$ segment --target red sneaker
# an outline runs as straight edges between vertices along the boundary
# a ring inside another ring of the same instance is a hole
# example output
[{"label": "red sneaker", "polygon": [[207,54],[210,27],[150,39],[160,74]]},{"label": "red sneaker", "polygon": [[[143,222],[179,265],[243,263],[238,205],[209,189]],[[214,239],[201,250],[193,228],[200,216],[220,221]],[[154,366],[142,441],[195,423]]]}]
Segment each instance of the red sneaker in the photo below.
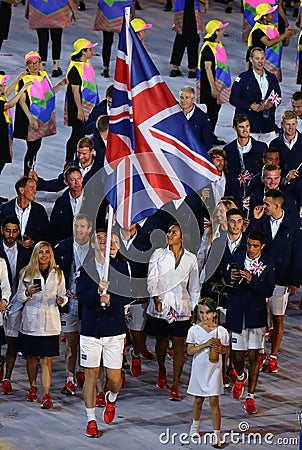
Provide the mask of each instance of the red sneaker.
[{"label": "red sneaker", "polygon": [[69,381],[64,385],[64,386],[62,390],[61,391],[62,394],[66,395],[70,395],[74,396],[76,392],[75,391],[75,386],[73,382]]},{"label": "red sneaker", "polygon": [[153,360],[153,355],[145,346],[144,348],[141,352],[141,356],[145,359],[149,360]]},{"label": "red sneaker", "polygon": [[252,398],[248,398],[245,400],[244,407],[245,411],[249,414],[253,414],[257,413],[257,409],[254,403],[254,399]]},{"label": "red sneaker", "polygon": [[4,395],[11,395],[13,392],[11,384],[9,380],[4,380],[2,386],[1,393]]},{"label": "red sneaker", "polygon": [[157,387],[161,389],[167,389],[168,385],[167,386],[166,375],[166,370],[163,371],[159,370],[157,383],[156,384]]},{"label": "red sneaker", "polygon": [[133,354],[133,352],[131,352],[131,362],[130,371],[132,375],[132,376],[137,377],[141,375],[141,361],[140,356],[136,357]]},{"label": "red sneaker", "polygon": [[103,392],[99,392],[96,397],[96,407],[105,407],[105,394]]},{"label": "red sneaker", "polygon": [[174,401],[180,401],[180,396],[179,394],[178,387],[174,385],[173,384],[170,392],[169,400]]},{"label": "red sneaker", "polygon": [[244,377],[242,381],[238,380],[238,376],[232,390],[232,395],[234,399],[239,399],[242,397],[244,390],[244,386],[247,380],[247,372],[243,371]]},{"label": "red sneaker", "polygon": [[98,438],[99,436],[98,428],[97,425],[96,420],[92,420],[88,422],[86,430],[86,436],[92,438]]},{"label": "red sneaker", "polygon": [[115,415],[116,406],[116,402],[110,402],[109,400],[109,396],[110,392],[108,391],[105,396],[105,408],[103,412],[103,419],[106,424],[109,424],[113,422]]},{"label": "red sneaker", "polygon": [[36,386],[32,386],[29,390],[27,398],[27,401],[32,402],[37,402],[37,388]]},{"label": "red sneaker", "polygon": [[53,403],[50,395],[49,394],[45,394],[42,399],[41,405],[41,409],[49,409],[53,407]]},{"label": "red sneaker", "polygon": [[85,378],[85,372],[76,372],[76,386],[80,387],[82,388],[84,384]]},{"label": "red sneaker", "polygon": [[264,353],[259,353],[259,358],[258,356],[259,363],[258,368],[259,366],[259,372],[261,372],[263,368],[264,361],[266,360],[266,354]]},{"label": "red sneaker", "polygon": [[277,359],[269,357],[268,359],[268,363],[265,368],[266,372],[273,373],[277,373],[278,371],[278,366]]},{"label": "red sneaker", "polygon": [[172,361],[174,361],[174,351],[172,347],[170,348],[168,348],[167,353],[167,357]]},{"label": "red sneaker", "polygon": [[123,387],[125,387],[127,383],[126,382],[126,375],[124,370],[121,370],[122,386]]},{"label": "red sneaker", "polygon": [[229,379],[232,383],[235,383],[237,379],[237,373],[235,368],[228,368],[227,371],[227,375]]}]

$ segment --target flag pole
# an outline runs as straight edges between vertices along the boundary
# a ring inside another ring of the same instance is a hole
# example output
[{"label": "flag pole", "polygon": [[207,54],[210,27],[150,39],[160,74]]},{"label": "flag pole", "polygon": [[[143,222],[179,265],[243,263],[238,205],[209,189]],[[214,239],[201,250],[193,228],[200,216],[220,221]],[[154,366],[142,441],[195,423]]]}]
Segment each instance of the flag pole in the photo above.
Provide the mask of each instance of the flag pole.
[{"label": "flag pole", "polygon": [[104,280],[108,282],[109,264],[110,257],[111,237],[112,232],[113,216],[113,209],[111,205],[109,205],[108,212],[107,232],[106,243],[105,257],[104,276]]}]

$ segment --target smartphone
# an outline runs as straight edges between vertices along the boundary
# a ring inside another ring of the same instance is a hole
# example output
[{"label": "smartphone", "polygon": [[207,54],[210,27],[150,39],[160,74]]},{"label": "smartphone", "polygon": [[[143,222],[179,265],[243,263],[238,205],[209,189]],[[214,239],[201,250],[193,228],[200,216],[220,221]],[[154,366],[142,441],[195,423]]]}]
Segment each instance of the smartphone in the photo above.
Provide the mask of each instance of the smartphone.
[{"label": "smartphone", "polygon": [[41,279],[33,279],[33,285],[34,285],[40,288],[41,290]]}]

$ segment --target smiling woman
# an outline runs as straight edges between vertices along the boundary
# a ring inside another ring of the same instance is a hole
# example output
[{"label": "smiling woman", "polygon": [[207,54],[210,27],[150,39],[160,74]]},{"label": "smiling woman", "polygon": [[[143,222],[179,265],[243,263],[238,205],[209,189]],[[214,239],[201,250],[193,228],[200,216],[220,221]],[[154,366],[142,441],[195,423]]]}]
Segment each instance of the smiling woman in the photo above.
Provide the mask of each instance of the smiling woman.
[{"label": "smiling woman", "polygon": [[40,241],[35,246],[28,265],[23,270],[20,275],[20,280],[17,293],[17,300],[24,304],[20,329],[22,351],[27,361],[27,370],[30,386],[27,401],[32,402],[37,402],[37,390],[36,381],[38,369],[38,362],[40,359],[41,371],[41,379],[43,394],[41,405],[41,409],[48,409],[53,406],[50,394],[49,396],[52,373],[52,356],[59,356],[59,336],[61,329],[60,316],[58,305],[62,306],[67,303],[67,298],[65,295],[65,282],[63,273],[56,265],[53,252],[50,244],[45,241]]}]

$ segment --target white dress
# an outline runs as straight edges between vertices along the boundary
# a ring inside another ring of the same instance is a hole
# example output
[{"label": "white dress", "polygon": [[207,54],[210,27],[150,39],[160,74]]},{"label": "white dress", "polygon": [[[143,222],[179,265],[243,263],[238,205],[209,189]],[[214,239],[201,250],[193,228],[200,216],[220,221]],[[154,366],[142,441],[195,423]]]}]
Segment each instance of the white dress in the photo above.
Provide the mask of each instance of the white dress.
[{"label": "white dress", "polygon": [[[189,384],[187,391],[190,395],[205,397],[219,395],[223,393],[222,362],[222,355],[219,355],[219,360],[216,364],[209,361],[209,355],[210,347],[208,347],[203,349],[198,353],[193,356],[192,366]],[[208,332],[199,325],[194,325],[189,330],[186,342],[197,345],[204,343],[210,339],[210,338],[217,337],[217,327],[209,332]],[[229,335],[227,330],[223,326],[218,326],[218,337],[221,341],[222,345],[227,346],[229,345]]]}]

